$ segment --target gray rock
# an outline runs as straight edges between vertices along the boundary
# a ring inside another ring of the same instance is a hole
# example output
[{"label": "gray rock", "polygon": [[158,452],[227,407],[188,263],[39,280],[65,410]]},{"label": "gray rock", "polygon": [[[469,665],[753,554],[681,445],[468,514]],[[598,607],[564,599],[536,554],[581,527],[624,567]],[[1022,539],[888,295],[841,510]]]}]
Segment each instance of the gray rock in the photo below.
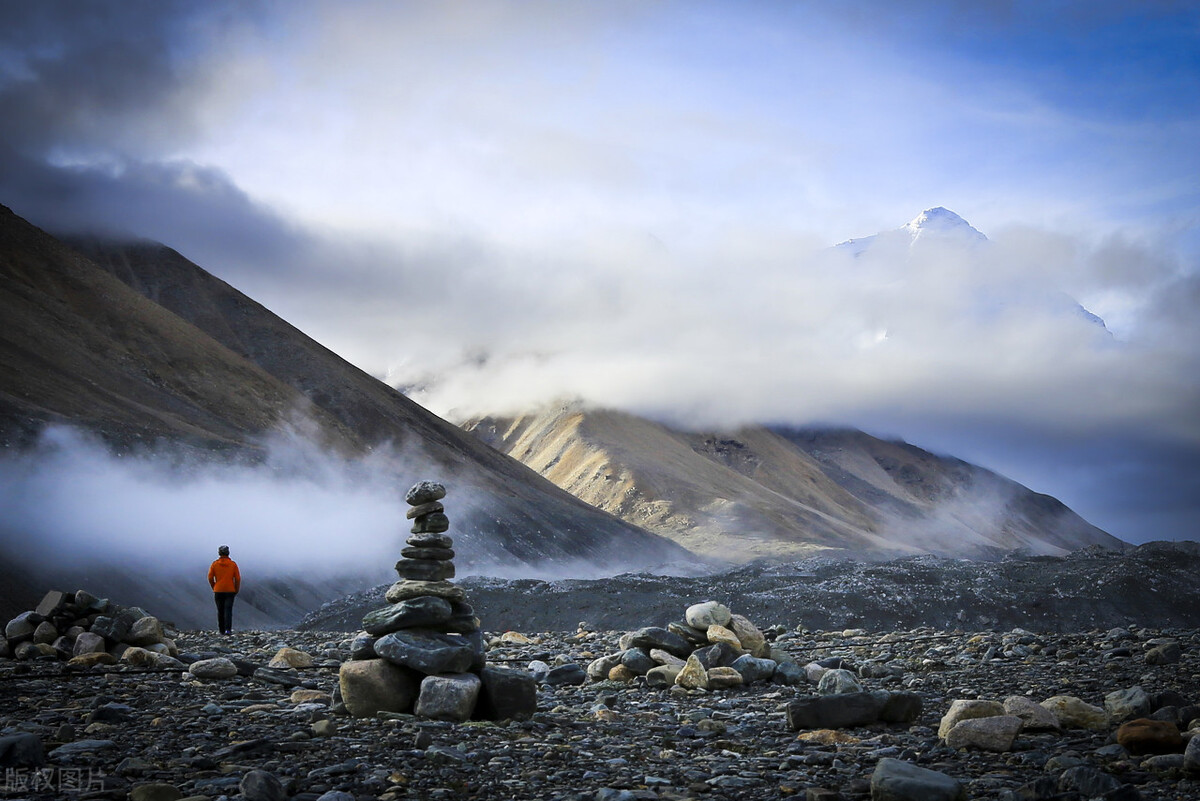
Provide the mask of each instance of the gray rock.
[{"label": "gray rock", "polygon": [[1018,716],[1024,723],[1024,730],[1030,731],[1041,730],[1058,730],[1060,726],[1059,719],[1055,713],[1026,696],[1008,696],[1003,703],[1003,709],[1005,714]]},{"label": "gray rock", "polygon": [[455,553],[452,548],[415,546],[410,546],[401,549],[401,556],[408,559],[422,560],[447,561],[454,559]]},{"label": "gray rock", "polygon": [[705,669],[711,669],[717,667],[729,667],[742,655],[740,651],[726,643],[717,643],[694,651],[691,656],[695,657]]},{"label": "gray rock", "polygon": [[368,635],[380,636],[404,629],[436,626],[449,620],[453,614],[451,603],[444,598],[429,595],[415,597],[368,612],[362,619],[363,628]]},{"label": "gray rock", "polygon": [[1194,736],[1189,739],[1184,755],[1183,769],[1191,773],[1200,774],[1200,736]]},{"label": "gray rock", "polygon": [[450,526],[449,518],[443,513],[435,512],[414,519],[414,523],[410,530],[411,534],[434,533],[441,533],[447,531]]},{"label": "gray rock", "polygon": [[131,626],[128,632],[122,640],[126,643],[137,646],[147,646],[157,643],[161,643],[165,638],[164,630],[159,620],[153,616],[146,616],[136,620]]},{"label": "gray rock", "polygon": [[350,658],[354,660],[373,659],[378,657],[374,650],[374,645],[378,638],[365,632],[361,632],[353,638],[350,648]]},{"label": "gray rock", "polygon": [[91,753],[116,747],[116,743],[112,740],[96,739],[83,739],[62,745],[49,752],[48,756],[51,761],[65,757]]},{"label": "gray rock", "polygon": [[216,657],[209,659],[200,660],[191,664],[188,669],[189,673],[197,678],[206,679],[227,679],[237,675],[239,670],[232,660],[224,657]]},{"label": "gray rock", "polygon": [[287,801],[288,796],[280,780],[271,773],[257,768],[246,772],[239,785],[243,798],[247,801]]},{"label": "gray rock", "polygon": [[414,712],[420,717],[461,722],[471,719],[481,688],[481,679],[473,673],[430,675],[421,680],[419,693]]},{"label": "gray rock", "polygon": [[84,632],[76,638],[72,651],[72,656],[79,656],[94,653],[99,653],[105,651],[105,641],[104,637],[97,633],[89,632]]},{"label": "gray rock", "polygon": [[32,638],[37,626],[42,620],[42,616],[31,610],[20,614],[8,622],[5,628],[5,638],[11,642]]},{"label": "gray rock", "polygon": [[624,635],[621,639],[621,645],[622,649],[637,648],[642,648],[648,651],[652,649],[660,649],[682,659],[686,659],[693,649],[692,645],[683,637],[667,629],[659,627],[643,627]]},{"label": "gray rock", "polygon": [[390,603],[394,603],[411,598],[426,595],[434,595],[452,601],[465,601],[466,597],[465,592],[462,588],[448,581],[430,581],[402,579],[389,587],[385,594],[385,599]]},{"label": "gray rock", "polygon": [[789,703],[786,708],[788,726],[793,730],[828,728],[841,728],[864,725],[877,721],[887,698],[874,693],[861,692],[846,694],[804,697]]},{"label": "gray rock", "polygon": [[43,745],[39,737],[31,733],[18,733],[0,737],[0,768],[33,768],[40,767],[45,764],[45,755]]},{"label": "gray rock", "polygon": [[551,686],[566,685],[580,685],[586,683],[587,675],[583,667],[575,663],[570,663],[553,667],[546,676],[545,682]]},{"label": "gray rock", "polygon": [[439,501],[431,501],[431,502],[420,504],[412,507],[406,513],[406,519],[412,519],[436,512],[444,512],[444,505]]},{"label": "gray rock", "polygon": [[966,791],[961,782],[945,774],[891,758],[883,758],[877,763],[870,781],[871,801],[961,801],[966,798]]},{"label": "gray rock", "polygon": [[687,625],[693,628],[706,631],[710,625],[728,626],[733,616],[727,606],[715,601],[706,601],[688,607],[685,613],[685,618]]},{"label": "gray rock", "polygon": [[411,710],[419,688],[420,675],[383,659],[371,659],[342,663],[339,673],[339,687],[342,701],[351,715],[357,717],[372,717],[379,712],[406,712]]},{"label": "gray rock", "polygon": [[623,651],[621,652],[600,657],[594,660],[587,666],[586,671],[587,677],[593,681],[602,681],[606,679],[611,669],[620,664],[624,653]]},{"label": "gray rock", "polygon": [[890,692],[879,713],[879,720],[889,723],[912,723],[918,719],[923,709],[923,700],[919,694],[911,692]]},{"label": "gray rock", "polygon": [[1140,687],[1135,686],[1124,690],[1120,690],[1108,693],[1104,698],[1104,707],[1114,721],[1121,721],[1148,715],[1152,710],[1152,702],[1150,696]]},{"label": "gray rock", "polygon": [[650,670],[657,666],[657,664],[646,651],[640,648],[631,648],[621,653],[620,663],[636,675],[644,675]]},{"label": "gray rock", "polygon": [[774,675],[778,666],[774,660],[754,657],[749,655],[744,655],[737,658],[730,666],[740,674],[746,684],[771,679]]},{"label": "gray rock", "polygon": [[405,499],[410,506],[417,506],[441,500],[446,496],[446,489],[444,485],[431,481],[421,481],[411,487],[406,494]]},{"label": "gray rock", "polygon": [[296,687],[302,684],[302,679],[298,677],[288,670],[265,667],[257,667],[252,674],[253,678],[263,681],[288,687]]},{"label": "gray rock", "polygon": [[56,627],[49,621],[43,621],[35,628],[32,639],[34,643],[43,644],[49,644],[54,642],[58,638],[59,633]]},{"label": "gray rock", "polygon": [[465,638],[439,632],[414,629],[387,634],[375,643],[375,650],[378,655],[399,666],[416,670],[427,675],[443,673],[463,673],[469,670],[475,658],[473,647]]},{"label": "gray rock", "polygon": [[450,550],[453,546],[453,541],[451,537],[443,533],[429,532],[410,535],[406,541],[407,545],[417,548],[437,548]]},{"label": "gray rock", "polygon": [[315,800],[318,801],[355,801],[355,796],[347,792],[336,790],[331,790],[324,793]]},{"label": "gray rock", "polygon": [[772,678],[773,683],[789,686],[797,686],[806,682],[806,674],[803,668],[794,662],[778,662]]},{"label": "gray rock", "polygon": [[1059,791],[1077,791],[1083,798],[1091,799],[1119,789],[1122,784],[1118,779],[1086,764],[1066,769],[1059,777],[1058,785]]},{"label": "gray rock", "polygon": [[660,689],[674,685],[682,669],[681,665],[669,665],[660,665],[652,669],[646,673],[647,687]]},{"label": "gray rock", "polygon": [[530,718],[537,711],[537,682],[533,677],[522,671],[496,666],[485,666],[479,673],[481,684],[476,710],[476,716],[486,720],[496,721],[514,719],[520,720]]},{"label": "gray rock", "polygon": [[62,610],[68,602],[73,601],[73,597],[70,597],[65,593],[53,590],[46,593],[41,601],[34,610],[37,614],[47,618]]},{"label": "gray rock", "polygon": [[1178,663],[1182,657],[1182,650],[1178,642],[1173,641],[1155,647],[1146,652],[1145,657],[1146,664],[1153,665],[1162,665]]},{"label": "gray rock", "polygon": [[961,720],[955,724],[945,736],[946,746],[957,749],[971,747],[994,752],[1005,752],[1010,750],[1023,725],[1022,720],[1017,716],[1001,715]]},{"label": "gray rock", "polygon": [[90,629],[91,633],[99,635],[112,642],[123,642],[131,627],[132,623],[125,615],[119,614],[115,616],[102,615],[95,620]]},{"label": "gray rock", "polygon": [[702,646],[707,644],[707,638],[706,629],[702,630],[688,625],[685,621],[669,623],[667,627],[668,631],[681,637],[692,646]]},{"label": "gray rock", "polygon": [[821,678],[818,684],[817,693],[821,695],[833,695],[863,692],[863,688],[853,673],[844,669],[834,669],[826,672]]},{"label": "gray rock", "polygon": [[135,785],[129,792],[129,801],[177,801],[185,796],[175,785],[159,782]]},{"label": "gray rock", "polygon": [[443,561],[432,561],[408,559],[400,559],[395,566],[396,573],[403,579],[418,581],[436,582],[455,577],[455,567],[453,562]]}]

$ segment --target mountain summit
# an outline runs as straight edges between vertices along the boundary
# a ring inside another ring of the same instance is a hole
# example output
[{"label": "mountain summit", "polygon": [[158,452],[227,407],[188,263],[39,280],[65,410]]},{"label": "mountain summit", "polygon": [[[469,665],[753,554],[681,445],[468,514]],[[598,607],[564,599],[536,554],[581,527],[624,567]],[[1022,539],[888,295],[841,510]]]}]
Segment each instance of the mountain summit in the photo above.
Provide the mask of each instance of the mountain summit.
[{"label": "mountain summit", "polygon": [[849,252],[856,257],[863,254],[876,245],[886,243],[893,246],[916,247],[918,242],[927,243],[933,241],[971,246],[989,241],[987,237],[956,213],[940,206],[926,210],[901,227],[868,236],[849,239],[834,246],[839,251]]}]

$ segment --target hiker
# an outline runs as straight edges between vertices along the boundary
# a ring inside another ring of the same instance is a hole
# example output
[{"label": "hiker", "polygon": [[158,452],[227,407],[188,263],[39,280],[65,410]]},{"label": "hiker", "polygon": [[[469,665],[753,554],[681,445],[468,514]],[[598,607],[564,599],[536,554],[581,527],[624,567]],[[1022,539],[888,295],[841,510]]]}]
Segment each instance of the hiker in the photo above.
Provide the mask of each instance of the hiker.
[{"label": "hiker", "polygon": [[229,546],[223,545],[218,548],[219,558],[211,564],[208,573],[208,581],[213,590],[218,616],[219,632],[224,635],[232,634],[232,611],[234,599],[240,589],[241,579],[238,565],[229,556]]}]

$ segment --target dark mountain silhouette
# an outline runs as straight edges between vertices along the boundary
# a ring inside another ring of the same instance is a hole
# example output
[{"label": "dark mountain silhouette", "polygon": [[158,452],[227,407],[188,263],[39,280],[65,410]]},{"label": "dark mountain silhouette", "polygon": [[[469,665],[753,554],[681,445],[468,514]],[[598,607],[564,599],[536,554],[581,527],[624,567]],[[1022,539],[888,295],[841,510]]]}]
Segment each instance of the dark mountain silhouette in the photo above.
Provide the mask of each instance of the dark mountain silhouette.
[{"label": "dark mountain silhouette", "polygon": [[[396,475],[398,532],[404,524],[402,494],[416,480],[432,478],[455,483],[457,497],[469,503],[475,513],[455,523],[455,535],[471,546],[461,562],[494,560],[518,566],[592,563],[596,568],[648,566],[689,557],[680,547],[584,503],[337,356],[248,297],[163,245],[89,240],[65,244],[0,206],[0,438],[8,456],[30,447],[49,424],[68,424],[101,437],[114,452],[166,448],[190,458],[253,461],[262,457],[264,437],[301,416],[323,447],[347,457],[381,447],[402,450],[422,465],[423,474]],[[5,524],[4,539],[12,543],[25,537]],[[272,612],[278,624],[291,612],[299,609]]]}]

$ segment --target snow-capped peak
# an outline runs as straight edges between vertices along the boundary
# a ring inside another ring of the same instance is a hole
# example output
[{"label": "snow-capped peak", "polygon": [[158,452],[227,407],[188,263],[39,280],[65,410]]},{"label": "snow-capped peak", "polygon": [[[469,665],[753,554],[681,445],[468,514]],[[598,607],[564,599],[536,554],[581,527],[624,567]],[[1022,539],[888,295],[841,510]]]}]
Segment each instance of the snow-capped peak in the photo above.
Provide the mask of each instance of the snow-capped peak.
[{"label": "snow-capped peak", "polygon": [[943,207],[935,207],[924,211],[910,222],[903,226],[903,230],[910,233],[914,241],[923,235],[930,233],[941,235],[967,236],[972,239],[986,241],[987,237],[969,224],[957,214]]}]

